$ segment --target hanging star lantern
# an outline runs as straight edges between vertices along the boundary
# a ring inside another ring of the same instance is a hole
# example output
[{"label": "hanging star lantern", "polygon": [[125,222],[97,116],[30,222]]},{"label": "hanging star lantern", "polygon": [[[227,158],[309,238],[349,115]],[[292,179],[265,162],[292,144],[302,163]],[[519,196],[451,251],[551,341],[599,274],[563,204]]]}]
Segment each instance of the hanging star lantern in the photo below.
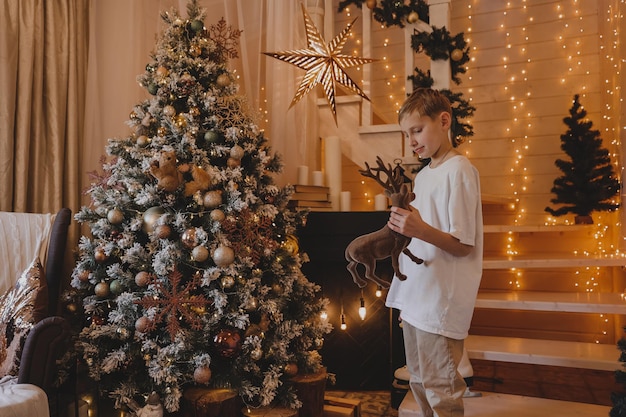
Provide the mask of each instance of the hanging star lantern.
[{"label": "hanging star lantern", "polygon": [[306,10],[305,6],[301,4],[304,17],[308,48],[269,53],[264,54],[289,63],[307,71],[291,103],[290,108],[320,83],[323,87],[326,97],[336,122],[336,83],[341,84],[351,91],[368,100],[367,96],[357,84],[350,78],[345,69],[373,62],[374,59],[350,56],[341,53],[352,27],[357,19],[355,19],[327,45]]}]

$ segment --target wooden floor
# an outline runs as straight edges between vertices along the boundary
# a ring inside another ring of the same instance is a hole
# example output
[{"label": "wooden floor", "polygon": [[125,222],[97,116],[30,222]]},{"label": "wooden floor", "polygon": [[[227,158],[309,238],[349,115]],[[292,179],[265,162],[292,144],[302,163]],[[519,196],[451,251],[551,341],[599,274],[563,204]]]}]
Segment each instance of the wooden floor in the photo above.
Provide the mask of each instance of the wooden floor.
[{"label": "wooden floor", "polygon": [[[487,392],[480,392],[481,397],[465,398],[465,417],[608,417],[611,407],[583,403],[552,400],[540,398]],[[411,395],[406,397],[397,411],[390,406],[390,393],[386,391],[360,391],[356,392],[326,390],[327,395],[357,399],[361,402],[361,417],[422,417],[418,407]]]},{"label": "wooden floor", "polygon": [[[608,417],[610,407],[583,403],[569,402],[539,398],[486,392],[482,392],[482,397],[465,398],[465,417],[582,417]],[[407,395],[400,406],[398,413],[398,417],[422,417],[418,407],[412,395]]]}]

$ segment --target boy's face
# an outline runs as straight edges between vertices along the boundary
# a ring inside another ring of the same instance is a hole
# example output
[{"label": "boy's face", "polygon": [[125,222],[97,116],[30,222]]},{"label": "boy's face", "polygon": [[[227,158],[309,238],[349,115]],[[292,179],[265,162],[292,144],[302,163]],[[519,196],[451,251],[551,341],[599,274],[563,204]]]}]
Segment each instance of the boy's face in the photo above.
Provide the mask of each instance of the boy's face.
[{"label": "boy's face", "polygon": [[401,131],[404,137],[408,140],[411,150],[421,159],[430,158],[448,150],[450,148],[445,144],[449,144],[448,133],[451,121],[449,113],[443,111],[433,118],[426,116],[420,116],[416,111],[403,118],[400,122]]}]

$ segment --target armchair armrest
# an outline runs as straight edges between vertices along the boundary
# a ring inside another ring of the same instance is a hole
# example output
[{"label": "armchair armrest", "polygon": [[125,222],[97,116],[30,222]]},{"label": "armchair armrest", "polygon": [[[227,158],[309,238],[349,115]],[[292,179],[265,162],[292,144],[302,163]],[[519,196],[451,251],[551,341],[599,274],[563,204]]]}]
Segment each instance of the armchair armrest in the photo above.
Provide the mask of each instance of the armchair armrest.
[{"label": "armchair armrest", "polygon": [[56,316],[48,317],[43,319],[34,326],[29,333],[22,351],[18,377],[18,383],[28,383],[36,385],[40,387],[50,396],[57,373],[57,360],[60,359],[67,350],[71,339],[71,332],[69,324],[64,318]]}]

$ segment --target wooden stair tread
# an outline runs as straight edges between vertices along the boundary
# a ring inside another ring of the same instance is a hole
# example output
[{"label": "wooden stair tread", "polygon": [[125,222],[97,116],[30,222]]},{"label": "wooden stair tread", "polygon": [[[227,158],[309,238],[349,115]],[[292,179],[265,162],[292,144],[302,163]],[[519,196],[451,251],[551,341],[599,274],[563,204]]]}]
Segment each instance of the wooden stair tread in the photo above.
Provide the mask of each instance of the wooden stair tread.
[{"label": "wooden stair tread", "polygon": [[479,291],[476,303],[477,308],[526,310],[541,311],[575,312],[590,313],[626,314],[626,301],[623,294],[615,293],[585,292],[570,293],[554,292],[531,292],[521,291],[501,292]]},{"label": "wooden stair tread", "polygon": [[546,340],[470,335],[465,341],[465,347],[470,359],[475,359],[543,365],[613,371],[622,367],[619,360],[620,353],[616,345]]},{"label": "wooden stair tread", "polygon": [[483,269],[490,269],[530,268],[558,268],[596,266],[626,266],[626,257],[622,256],[575,255],[575,254],[570,255],[562,253],[543,253],[541,254],[520,255],[512,256],[485,256],[483,260]]},{"label": "wooden stair tread", "polygon": [[[524,396],[486,392],[481,392],[481,397],[464,398],[465,417],[493,417],[497,416],[518,417],[574,416],[583,417],[592,417],[607,416],[610,410],[609,406],[566,401]],[[398,412],[398,417],[417,417],[422,415],[419,407],[410,391],[409,391],[400,405]]]},{"label": "wooden stair tread", "polygon": [[552,233],[556,232],[560,233],[565,232],[576,232],[593,230],[594,225],[504,225],[488,224],[483,226],[483,233],[506,233],[510,232],[517,233]]}]

